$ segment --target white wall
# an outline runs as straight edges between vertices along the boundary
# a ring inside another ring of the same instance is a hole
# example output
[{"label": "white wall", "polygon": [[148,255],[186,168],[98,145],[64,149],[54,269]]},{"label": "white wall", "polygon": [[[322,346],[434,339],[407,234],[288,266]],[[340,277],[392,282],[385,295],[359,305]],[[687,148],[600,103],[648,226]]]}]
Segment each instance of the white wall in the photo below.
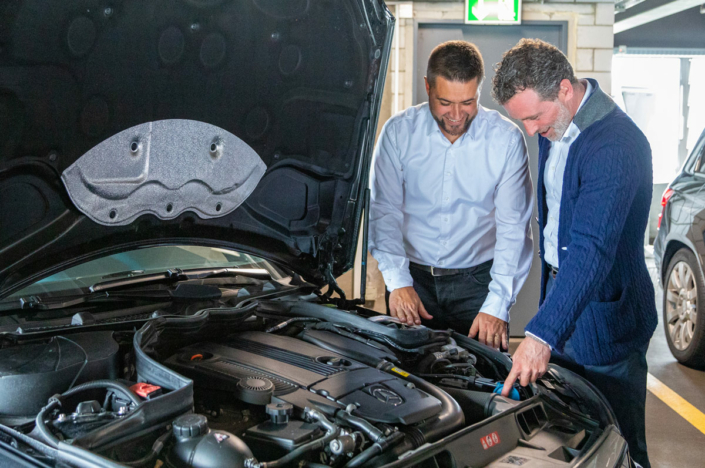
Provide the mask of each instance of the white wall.
[{"label": "white wall", "polygon": [[[569,1],[553,2],[549,0],[545,3],[523,3],[522,20],[563,21],[568,22],[568,33],[567,56],[574,68],[578,77],[589,77],[597,79],[603,89],[609,93],[611,89],[611,67],[613,46],[614,2],[609,0],[605,1]],[[464,16],[464,2],[414,2],[398,3],[390,2],[389,9],[398,17],[399,47],[398,60],[393,49],[390,63],[392,86],[392,103],[397,97],[400,110],[412,105],[413,86],[414,34],[414,20],[462,20]],[[407,13],[412,9],[412,17],[400,18],[398,13]],[[393,76],[398,67],[398,78]]]}]

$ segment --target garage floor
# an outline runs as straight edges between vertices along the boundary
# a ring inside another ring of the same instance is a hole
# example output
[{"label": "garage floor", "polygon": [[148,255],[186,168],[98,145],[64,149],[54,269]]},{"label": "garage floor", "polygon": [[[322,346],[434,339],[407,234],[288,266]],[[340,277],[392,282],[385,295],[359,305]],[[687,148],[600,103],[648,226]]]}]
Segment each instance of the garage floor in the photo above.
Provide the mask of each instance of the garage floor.
[{"label": "garage floor", "polygon": [[[668,468],[701,467],[705,466],[705,434],[699,430],[674,409],[656,396],[651,391],[647,393],[646,418],[647,440],[650,460],[654,468]],[[649,373],[695,408],[679,407],[684,416],[705,421],[705,371],[694,370],[678,364],[669,351],[662,323],[662,291],[655,281],[657,308],[659,315],[659,325],[654,334],[647,355]],[[646,259],[652,276],[656,280],[652,257]],[[511,339],[510,351],[514,352],[521,339]],[[705,429],[705,425],[700,423],[700,427]],[[673,401],[668,401],[674,406]]]},{"label": "garage floor", "polygon": [[[646,418],[647,438],[650,460],[654,468],[698,467],[705,466],[705,435],[652,393],[647,392]],[[672,356],[668,347],[662,322],[662,290],[655,281],[656,295],[656,303],[659,314],[659,326],[653,336],[647,355],[650,374],[658,379],[701,412],[705,414],[705,371],[694,370],[681,365]],[[656,273],[652,259],[646,259],[653,277],[656,282]]]}]

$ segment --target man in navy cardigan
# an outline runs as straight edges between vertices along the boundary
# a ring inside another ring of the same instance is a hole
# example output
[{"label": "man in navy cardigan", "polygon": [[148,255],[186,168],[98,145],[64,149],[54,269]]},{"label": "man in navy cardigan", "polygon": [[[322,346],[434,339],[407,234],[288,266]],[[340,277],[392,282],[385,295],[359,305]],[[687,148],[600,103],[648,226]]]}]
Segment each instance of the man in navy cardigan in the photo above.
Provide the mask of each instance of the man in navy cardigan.
[{"label": "man in navy cardigan", "polygon": [[657,323],[654,289],[645,264],[643,242],[652,194],[652,164],[649,143],[634,122],[601,90],[595,80],[578,80],[565,56],[556,48],[542,41],[524,39],[504,54],[493,81],[493,96],[508,112],[511,117],[523,123],[529,136],[539,133],[538,203],[542,276],[539,310],[524,330],[527,336],[514,355],[512,368],[504,387],[507,394],[517,378],[524,387],[545,373],[550,360],[583,375],[604,394],[612,406],[633,458],[645,468],[649,466],[645,437],[645,408],[647,367],[645,353]]}]

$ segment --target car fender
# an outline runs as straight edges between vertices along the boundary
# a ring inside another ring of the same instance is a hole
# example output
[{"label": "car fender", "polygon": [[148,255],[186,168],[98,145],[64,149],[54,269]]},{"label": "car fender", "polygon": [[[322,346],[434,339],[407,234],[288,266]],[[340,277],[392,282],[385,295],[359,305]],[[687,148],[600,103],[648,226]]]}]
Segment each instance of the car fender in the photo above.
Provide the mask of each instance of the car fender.
[{"label": "car fender", "polygon": [[[669,233],[666,239],[665,244],[664,255],[661,261],[659,276],[659,282],[663,288],[665,278],[666,270],[670,261],[670,260],[677,250],[667,257],[666,254],[673,243],[676,242],[683,245],[691,251],[695,255],[696,259],[700,260],[700,255],[698,254],[694,244],[689,237],[677,234]],[[705,279],[705,273],[703,269],[702,262],[698,260],[698,268],[701,274]]]}]

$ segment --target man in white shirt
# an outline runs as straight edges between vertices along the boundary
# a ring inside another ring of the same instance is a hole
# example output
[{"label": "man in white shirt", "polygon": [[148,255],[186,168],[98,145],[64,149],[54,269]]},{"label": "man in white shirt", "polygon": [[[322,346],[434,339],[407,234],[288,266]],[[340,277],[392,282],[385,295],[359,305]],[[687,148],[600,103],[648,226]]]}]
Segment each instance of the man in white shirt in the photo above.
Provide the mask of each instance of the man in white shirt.
[{"label": "man in white shirt", "polygon": [[529,272],[532,259],[531,215],[533,207],[532,190],[525,140],[518,127],[500,114],[479,105],[480,89],[484,75],[484,65],[477,47],[465,41],[450,41],[436,47],[430,56],[425,79],[429,102],[408,109],[394,116],[385,124],[376,147],[371,180],[372,192],[370,215],[370,251],[379,263],[389,294],[389,313],[408,324],[421,324],[440,329],[451,328],[495,348],[507,348],[509,311]]}]

